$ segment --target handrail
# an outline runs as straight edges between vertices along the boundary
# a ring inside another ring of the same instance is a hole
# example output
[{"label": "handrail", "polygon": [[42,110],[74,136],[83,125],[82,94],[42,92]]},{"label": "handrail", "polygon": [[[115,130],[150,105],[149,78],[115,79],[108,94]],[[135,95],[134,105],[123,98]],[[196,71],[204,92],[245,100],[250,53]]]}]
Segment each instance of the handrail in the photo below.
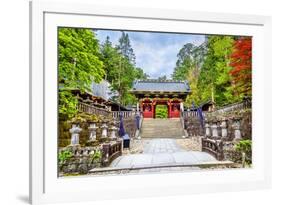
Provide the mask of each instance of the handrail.
[{"label": "handrail", "polygon": [[78,111],[83,112],[85,112],[91,114],[102,115],[106,115],[106,116],[110,115],[110,111],[100,108],[90,105],[89,105],[85,103],[79,102],[77,105],[77,107]]},{"label": "handrail", "polygon": [[120,116],[121,114],[123,118],[127,118],[131,117],[135,115],[135,112],[133,111],[111,111],[111,113],[112,117],[116,119],[121,117]]},{"label": "handrail", "polygon": [[105,166],[109,166],[110,163],[119,156],[122,155],[122,141],[118,141],[112,144],[108,143],[102,145],[102,165]]},{"label": "handrail", "polygon": [[236,110],[243,109],[251,108],[251,103],[248,101],[244,101],[242,102],[235,103],[228,105],[224,106],[220,108],[219,108],[212,113],[218,113],[231,112]]},{"label": "handrail", "polygon": [[218,160],[223,160],[224,157],[223,152],[223,141],[221,140],[216,140],[204,138],[202,138],[202,151],[207,152],[212,155]]}]

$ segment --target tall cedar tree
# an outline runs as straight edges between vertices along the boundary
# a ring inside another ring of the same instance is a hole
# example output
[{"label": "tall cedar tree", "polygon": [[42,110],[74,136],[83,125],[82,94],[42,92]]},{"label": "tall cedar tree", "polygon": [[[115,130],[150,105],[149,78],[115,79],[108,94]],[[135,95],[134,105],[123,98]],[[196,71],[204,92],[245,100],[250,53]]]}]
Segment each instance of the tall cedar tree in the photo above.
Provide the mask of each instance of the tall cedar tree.
[{"label": "tall cedar tree", "polygon": [[237,92],[241,95],[251,96],[252,82],[252,38],[250,37],[240,37],[235,41],[234,46],[234,51],[231,56],[231,61],[230,65],[234,68],[230,71],[230,74],[233,78],[233,82]]},{"label": "tall cedar tree", "polygon": [[68,28],[59,28],[58,38],[59,42],[58,46],[59,52],[59,74],[58,78],[60,91],[59,92],[59,109],[60,117],[69,118],[73,117],[76,114],[77,110],[76,108],[77,100],[70,90],[74,89],[78,89],[82,92],[91,92],[91,86],[92,82],[100,82],[104,76],[103,62],[99,59],[99,45],[95,35],[90,29]]}]

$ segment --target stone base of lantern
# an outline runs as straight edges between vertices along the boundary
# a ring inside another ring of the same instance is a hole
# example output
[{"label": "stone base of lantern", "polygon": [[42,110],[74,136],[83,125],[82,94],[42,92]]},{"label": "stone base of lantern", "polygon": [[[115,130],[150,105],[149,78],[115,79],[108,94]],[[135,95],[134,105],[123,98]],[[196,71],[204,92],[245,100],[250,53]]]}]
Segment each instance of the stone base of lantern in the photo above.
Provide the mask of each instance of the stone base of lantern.
[{"label": "stone base of lantern", "polygon": [[89,140],[86,142],[86,146],[95,146],[99,145],[99,144],[98,140]]},{"label": "stone base of lantern", "polygon": [[104,142],[108,142],[109,140],[109,138],[104,136],[102,137],[101,137],[97,140],[102,143]]},{"label": "stone base of lantern", "polygon": [[71,144],[67,145],[67,147],[81,147],[81,145],[79,144]]}]

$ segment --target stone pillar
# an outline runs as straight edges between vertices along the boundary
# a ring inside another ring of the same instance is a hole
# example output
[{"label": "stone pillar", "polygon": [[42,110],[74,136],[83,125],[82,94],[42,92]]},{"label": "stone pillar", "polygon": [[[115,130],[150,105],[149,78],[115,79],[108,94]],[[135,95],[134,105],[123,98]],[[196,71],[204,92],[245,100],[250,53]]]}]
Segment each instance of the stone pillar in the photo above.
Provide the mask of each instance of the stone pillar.
[{"label": "stone pillar", "polygon": [[139,101],[137,104],[137,108],[136,112],[139,113],[140,109],[139,108]]},{"label": "stone pillar", "polygon": [[183,112],[184,111],[184,107],[183,102],[180,102],[180,111]]},{"label": "stone pillar", "polygon": [[223,119],[220,126],[221,128],[221,134],[222,138],[227,138],[227,128],[226,119]]},{"label": "stone pillar", "polygon": [[209,122],[206,121],[205,124],[205,135],[206,137],[210,137],[211,135],[211,131]]},{"label": "stone pillar", "polygon": [[217,127],[218,129],[216,122],[213,122],[212,126],[211,124],[212,136],[212,137],[217,138],[218,138],[218,132]]},{"label": "stone pillar", "polygon": [[89,129],[88,127],[90,133],[89,137],[89,141],[95,141],[96,139],[96,130],[99,128],[95,125],[97,124],[93,122],[94,123],[90,123]]},{"label": "stone pillar", "polygon": [[241,138],[240,123],[240,119],[234,119],[233,125],[232,126],[234,130],[234,140],[240,140]]},{"label": "stone pillar", "polygon": [[110,128],[110,136],[111,140],[116,140],[117,139],[116,135],[116,131],[119,129],[113,124]]},{"label": "stone pillar", "polygon": [[79,134],[82,130],[79,126],[78,124],[72,124],[72,128],[69,130],[71,134],[71,144],[70,144],[71,146],[78,145],[79,145]]},{"label": "stone pillar", "polygon": [[103,123],[101,127],[102,131],[102,138],[106,138],[107,137],[107,133],[108,127],[106,123]]}]

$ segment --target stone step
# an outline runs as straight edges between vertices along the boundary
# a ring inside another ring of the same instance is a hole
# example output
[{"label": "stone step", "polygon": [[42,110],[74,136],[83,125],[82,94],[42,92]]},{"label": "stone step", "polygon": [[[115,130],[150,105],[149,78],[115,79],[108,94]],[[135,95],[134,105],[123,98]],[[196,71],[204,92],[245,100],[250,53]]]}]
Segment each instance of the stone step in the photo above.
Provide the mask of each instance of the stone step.
[{"label": "stone step", "polygon": [[141,137],[146,138],[182,138],[183,134],[184,136],[184,131],[182,127],[180,119],[144,119],[141,130]]}]

